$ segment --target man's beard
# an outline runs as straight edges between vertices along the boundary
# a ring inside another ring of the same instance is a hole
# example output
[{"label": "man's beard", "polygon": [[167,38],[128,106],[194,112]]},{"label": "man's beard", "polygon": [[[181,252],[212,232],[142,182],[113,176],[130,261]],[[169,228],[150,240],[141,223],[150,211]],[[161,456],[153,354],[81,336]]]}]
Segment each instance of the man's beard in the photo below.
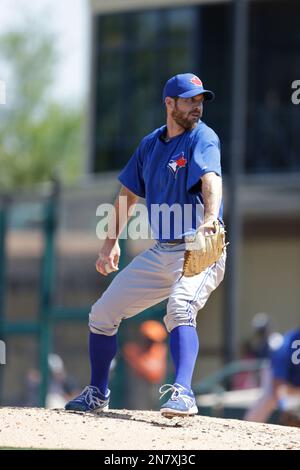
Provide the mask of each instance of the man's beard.
[{"label": "man's beard", "polygon": [[194,128],[197,125],[198,121],[201,117],[201,113],[200,113],[198,118],[195,120],[184,116],[184,113],[183,113],[177,109],[177,105],[174,110],[172,112],[172,117],[175,122],[179,125],[186,130],[190,130]]}]

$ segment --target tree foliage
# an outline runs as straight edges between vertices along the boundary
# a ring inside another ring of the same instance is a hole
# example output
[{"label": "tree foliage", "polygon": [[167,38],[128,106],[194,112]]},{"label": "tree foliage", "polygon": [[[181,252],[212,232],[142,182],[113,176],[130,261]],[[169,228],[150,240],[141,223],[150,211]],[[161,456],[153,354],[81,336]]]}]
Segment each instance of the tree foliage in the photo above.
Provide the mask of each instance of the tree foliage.
[{"label": "tree foliage", "polygon": [[54,102],[51,93],[55,68],[58,57],[55,47],[55,37],[46,30],[35,28],[29,24],[20,30],[6,33],[0,38],[0,61],[8,66],[7,105],[0,108],[0,190],[30,185],[49,180],[53,175],[57,176],[64,182],[70,182],[77,178],[81,172],[83,153],[83,129],[84,115],[82,110]]}]

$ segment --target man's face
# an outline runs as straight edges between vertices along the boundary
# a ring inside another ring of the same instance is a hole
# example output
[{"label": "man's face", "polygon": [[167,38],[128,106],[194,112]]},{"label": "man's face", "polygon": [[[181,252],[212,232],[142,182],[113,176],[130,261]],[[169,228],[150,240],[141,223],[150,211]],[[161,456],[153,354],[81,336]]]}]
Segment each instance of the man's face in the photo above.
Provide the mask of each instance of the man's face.
[{"label": "man's face", "polygon": [[177,98],[173,99],[174,103],[173,109],[171,111],[171,115],[174,121],[179,125],[185,129],[188,130],[192,129],[197,123],[202,116],[203,110],[203,104],[204,98],[203,94],[199,94],[194,97],[190,98]]}]

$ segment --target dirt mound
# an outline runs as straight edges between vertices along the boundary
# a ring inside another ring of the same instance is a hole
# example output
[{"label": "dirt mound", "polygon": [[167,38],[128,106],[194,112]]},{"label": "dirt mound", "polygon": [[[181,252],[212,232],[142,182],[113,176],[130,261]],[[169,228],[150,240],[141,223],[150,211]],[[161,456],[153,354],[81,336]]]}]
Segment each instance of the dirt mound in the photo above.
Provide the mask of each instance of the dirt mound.
[{"label": "dirt mound", "polygon": [[143,449],[152,450],[249,449],[300,449],[300,429],[273,425],[251,423],[235,420],[213,418],[201,416],[186,418],[174,418],[170,420],[153,411],[113,410],[97,415],[36,408],[0,408],[0,448],[89,449],[122,450],[138,450]]}]

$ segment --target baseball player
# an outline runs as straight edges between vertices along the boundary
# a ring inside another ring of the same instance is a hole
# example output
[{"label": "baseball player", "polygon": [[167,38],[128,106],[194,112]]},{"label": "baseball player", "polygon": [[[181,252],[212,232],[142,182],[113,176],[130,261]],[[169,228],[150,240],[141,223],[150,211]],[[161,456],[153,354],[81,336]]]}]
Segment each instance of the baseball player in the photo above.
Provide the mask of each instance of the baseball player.
[{"label": "baseball player", "polygon": [[[117,351],[117,332],[121,322],[168,298],[164,322],[170,337],[170,350],[175,370],[174,384],[165,384],[160,389],[161,397],[166,399],[160,410],[164,416],[193,415],[198,412],[191,384],[199,346],[196,325],[197,312],[204,306],[210,294],[220,283],[224,277],[226,250],[217,260],[201,273],[188,277],[182,274],[185,252],[185,234],[201,230],[208,236],[214,233],[216,221],[222,222],[222,187],[219,139],[215,132],[202,121],[203,103],[214,99],[214,93],[204,88],[200,79],[191,72],[174,76],[168,80],[163,89],[163,103],[166,109],[166,124],[144,137],[119,177],[122,187],[115,203],[116,217],[115,234],[109,232],[96,262],[96,268],[103,276],[112,271],[117,271],[120,254],[118,238],[129,219],[133,207],[140,197],[146,200],[150,224],[155,242],[153,246],[135,257],[129,265],[116,275],[106,291],[92,307],[89,317],[90,336],[89,345],[91,369],[91,382],[79,396],[66,405],[66,410],[99,411],[108,409],[110,394],[108,383],[110,364]],[[182,208],[182,214],[191,214],[187,223],[171,214],[167,223],[161,217],[155,218],[153,209],[163,205],[170,208],[176,205]],[[120,196],[127,196],[129,210],[125,216],[119,213]],[[168,392],[171,397],[164,397]]]},{"label": "baseball player", "polygon": [[266,422],[271,415],[278,407],[281,412],[284,412],[295,409],[300,410],[300,328],[297,328],[287,332],[283,336],[278,333],[272,334],[269,343],[269,350],[270,366],[267,370],[265,381],[263,385],[263,394],[246,413],[244,419],[248,421],[259,422]]}]

